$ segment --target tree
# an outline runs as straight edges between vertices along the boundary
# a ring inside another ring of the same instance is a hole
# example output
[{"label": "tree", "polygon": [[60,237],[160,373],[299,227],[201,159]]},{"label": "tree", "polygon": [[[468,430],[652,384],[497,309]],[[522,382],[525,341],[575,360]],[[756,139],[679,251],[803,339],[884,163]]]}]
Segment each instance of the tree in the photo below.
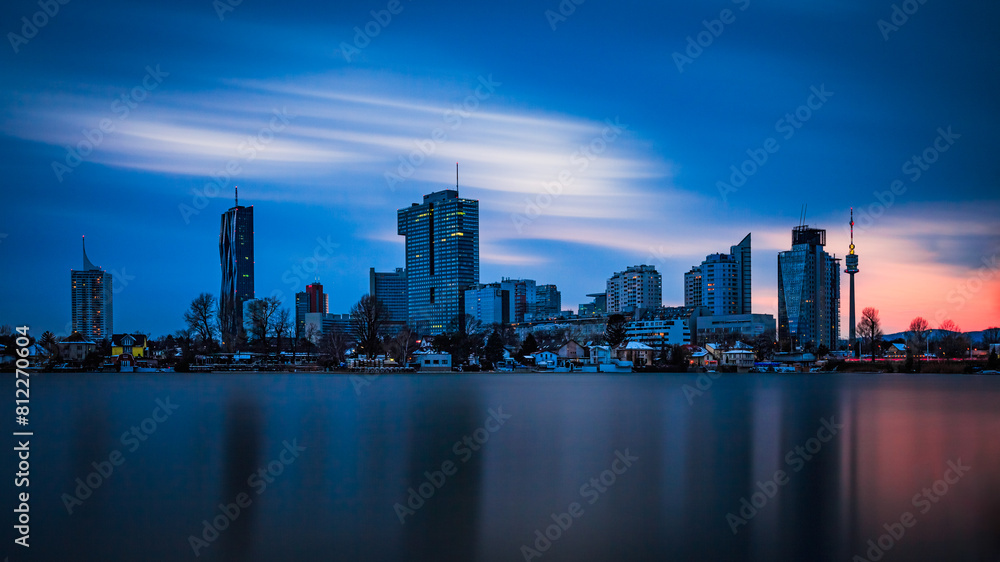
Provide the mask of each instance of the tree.
[{"label": "tree", "polygon": [[345,355],[347,350],[351,343],[349,337],[338,328],[331,328],[318,337],[317,344],[319,355],[327,357],[326,361],[331,361],[339,365],[345,361]]},{"label": "tree", "polygon": [[874,362],[877,352],[878,344],[883,335],[880,323],[879,314],[878,310],[873,307],[865,307],[862,312],[862,318],[857,327],[858,337],[869,346],[872,361]]},{"label": "tree", "polygon": [[929,322],[922,317],[918,316],[911,321],[907,334],[908,346],[919,353],[925,350],[929,332]]},{"label": "tree", "polygon": [[490,369],[495,368],[495,365],[503,360],[504,354],[504,348],[503,335],[495,329],[488,338],[484,350],[485,362]]},{"label": "tree", "polygon": [[203,347],[208,347],[209,340],[214,340],[214,335],[216,331],[214,319],[216,299],[211,293],[202,293],[192,301],[187,312],[184,313],[184,321],[191,332],[198,334],[201,340]]},{"label": "tree", "polygon": [[519,352],[519,362],[521,358],[529,356],[538,351],[538,345],[533,333],[529,333],[525,338]]},{"label": "tree", "polygon": [[418,348],[417,339],[417,333],[408,325],[400,329],[395,336],[387,340],[386,345],[389,354],[398,365],[405,366],[408,359]]},{"label": "tree", "polygon": [[54,353],[57,348],[56,346],[57,342],[55,337],[53,333],[49,331],[44,331],[40,339],[39,343],[49,351]]},{"label": "tree", "polygon": [[755,337],[753,341],[753,346],[757,362],[758,361],[767,361],[774,357],[775,345],[774,330],[766,330],[765,332]]},{"label": "tree", "polygon": [[999,359],[997,353],[994,349],[993,351],[991,351],[987,361],[987,368],[991,370],[996,370],[1000,365],[1000,357]]},{"label": "tree", "polygon": [[275,316],[281,305],[280,300],[276,297],[266,297],[264,298],[251,300],[246,308],[247,314],[244,323],[249,336],[259,350],[263,351],[267,349],[267,337],[273,332]]},{"label": "tree", "polygon": [[285,308],[279,310],[274,323],[274,332],[276,340],[276,347],[279,358],[282,350],[283,337],[291,331],[292,327],[292,321],[290,315],[289,309]]},{"label": "tree", "polygon": [[604,335],[608,345],[614,348],[620,345],[626,338],[627,334],[625,326],[626,321],[624,316],[616,313],[609,316],[606,325]]},{"label": "tree", "polygon": [[970,342],[961,329],[954,321],[947,319],[940,324],[939,329],[940,333],[937,342],[937,346],[942,356],[949,358],[958,358],[966,356],[970,346]]},{"label": "tree", "polygon": [[366,293],[352,308],[350,314],[350,321],[351,331],[358,345],[359,354],[363,353],[367,357],[372,358],[380,354],[382,350],[382,343],[383,327],[389,316],[388,309],[379,299]]},{"label": "tree", "polygon": [[688,350],[684,347],[680,345],[674,345],[671,351],[670,363],[672,372],[687,372],[689,365],[688,354]]}]

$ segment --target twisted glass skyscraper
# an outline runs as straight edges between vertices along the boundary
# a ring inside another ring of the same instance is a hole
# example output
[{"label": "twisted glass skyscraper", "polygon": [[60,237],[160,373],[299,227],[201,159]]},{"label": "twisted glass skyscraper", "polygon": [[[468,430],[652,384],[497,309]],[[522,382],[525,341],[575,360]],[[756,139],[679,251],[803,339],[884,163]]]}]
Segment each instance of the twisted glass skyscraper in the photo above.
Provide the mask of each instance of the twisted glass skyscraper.
[{"label": "twisted glass skyscraper", "polygon": [[245,207],[237,205],[222,214],[219,245],[222,275],[221,293],[219,298],[220,326],[224,342],[231,345],[243,326],[243,302],[254,298],[254,273],[253,206]]}]

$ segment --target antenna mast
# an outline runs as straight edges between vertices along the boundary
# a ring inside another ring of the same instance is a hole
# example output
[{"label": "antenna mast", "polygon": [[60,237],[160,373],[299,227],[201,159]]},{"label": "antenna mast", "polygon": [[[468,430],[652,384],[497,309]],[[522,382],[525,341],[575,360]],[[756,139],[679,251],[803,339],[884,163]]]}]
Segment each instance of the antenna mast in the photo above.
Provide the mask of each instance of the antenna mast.
[{"label": "antenna mast", "polygon": [[460,163],[456,162],[456,190],[458,190],[459,186],[459,164]]},{"label": "antenna mast", "polygon": [[239,207],[238,206],[238,186],[235,186],[235,206]]}]

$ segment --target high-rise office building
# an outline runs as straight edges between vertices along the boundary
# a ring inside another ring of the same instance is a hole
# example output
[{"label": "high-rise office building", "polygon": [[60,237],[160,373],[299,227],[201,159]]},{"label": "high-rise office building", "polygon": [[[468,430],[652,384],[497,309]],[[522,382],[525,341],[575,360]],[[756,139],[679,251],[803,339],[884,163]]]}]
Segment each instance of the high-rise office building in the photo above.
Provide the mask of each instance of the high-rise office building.
[{"label": "high-rise office building", "polygon": [[220,315],[220,326],[224,343],[231,344],[243,328],[243,302],[254,298],[254,248],[253,207],[238,206],[238,196],[234,206],[222,214],[219,243],[222,276],[221,291],[219,299]]},{"label": "high-rise office building", "polygon": [[656,271],[655,266],[645,265],[629,266],[625,271],[615,273],[607,282],[607,313],[615,313],[634,312],[639,309],[658,308],[662,306],[662,275]]},{"label": "high-rise office building", "polygon": [[408,314],[409,321],[418,331],[432,335],[442,333],[453,320],[460,321],[465,312],[461,304],[465,290],[479,284],[479,204],[477,200],[462,199],[456,189],[436,192],[423,196],[423,202],[397,211],[397,233],[405,237]]},{"label": "high-rise office building", "polygon": [[328,295],[324,293],[322,284],[317,281],[317,282],[307,285],[306,290],[309,302],[310,312],[329,313]]},{"label": "high-rise office building", "polygon": [[389,321],[393,323],[404,324],[408,321],[407,278],[406,269],[396,268],[394,272],[376,272],[374,268],[369,268],[370,283],[369,294],[384,304],[389,312]]},{"label": "high-rise office building", "polygon": [[80,334],[89,340],[97,342],[106,338],[110,339],[113,334],[113,306],[112,275],[91,263],[87,257],[84,239],[83,248],[83,271],[71,270],[72,333]]},{"label": "high-rise office building", "polygon": [[684,275],[685,307],[703,306],[708,309],[707,313],[713,315],[751,314],[751,235],[747,234],[739,244],[731,246],[729,255],[720,253],[709,255],[699,266],[695,266]]},{"label": "high-rise office building", "polygon": [[464,294],[464,304],[466,317],[480,321],[483,325],[500,324],[509,324],[511,320],[510,291],[503,288],[499,282],[486,285],[481,285],[466,290]]},{"label": "high-rise office building", "polygon": [[839,259],[824,252],[826,231],[802,225],[792,229],[792,250],[778,253],[778,338],[782,345],[792,348],[824,345],[829,349],[836,349],[839,342],[839,330],[840,278]]},{"label": "high-rise office building", "polygon": [[296,293],[295,303],[296,323],[300,336],[305,335],[305,314],[312,313],[329,313],[328,294],[324,293],[322,284],[318,282],[307,285],[306,291]]},{"label": "high-rise office building", "polygon": [[561,313],[561,294],[556,285],[553,284],[537,285],[537,297],[534,314],[532,320],[550,319],[558,317]]},{"label": "high-rise office building", "polygon": [[517,279],[503,278],[500,283],[502,289],[509,291],[510,295],[510,321],[514,323],[521,323],[529,319],[533,318],[537,299],[537,289],[535,280],[525,279]]}]

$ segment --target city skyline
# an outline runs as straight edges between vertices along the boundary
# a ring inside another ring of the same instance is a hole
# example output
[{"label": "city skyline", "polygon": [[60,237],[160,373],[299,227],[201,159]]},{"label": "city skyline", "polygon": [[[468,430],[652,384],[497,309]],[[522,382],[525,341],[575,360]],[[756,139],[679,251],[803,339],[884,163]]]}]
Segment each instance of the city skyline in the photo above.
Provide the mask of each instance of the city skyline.
[{"label": "city skyline", "polygon": [[[316,275],[324,280],[332,312],[343,313],[367,290],[369,268],[387,272],[403,265],[403,243],[391,212],[448,185],[455,161],[462,162],[461,194],[481,202],[481,279],[525,278],[558,285],[566,309],[587,301],[615,271],[646,262],[662,273],[664,305],[683,304],[683,272],[750,232],[754,233],[752,312],[777,315],[777,258],[806,203],[808,225],[828,231],[827,250],[842,259],[849,252],[848,209],[856,209],[855,242],[866,263],[857,283],[857,308],[878,307],[888,333],[905,330],[911,318],[952,319],[967,331],[984,329],[1000,319],[999,192],[993,166],[998,50],[989,23],[1000,7],[926,4],[895,32],[879,28],[892,8],[858,1],[838,7],[732,2],[663,6],[582,4],[563,20],[545,15],[559,6],[516,2],[496,7],[408,3],[371,37],[357,36],[386,4],[315,7],[294,2],[282,8],[242,5],[220,15],[208,4],[149,4],[126,9],[68,4],[27,42],[11,44],[0,58],[7,79],[0,93],[7,111],[0,125],[6,177],[0,259],[7,269],[27,272],[0,280],[2,319],[67,335],[71,295],[57,290],[50,299],[43,279],[60,279],[78,260],[74,239],[84,233],[112,277],[117,331],[169,334],[183,327],[182,313],[198,293],[219,291],[215,218],[226,211],[237,183],[256,207],[256,297],[279,295],[286,308]],[[17,34],[38,5],[14,2],[1,8],[4,30]],[[716,22],[725,7],[736,16],[708,45],[689,44]],[[128,20],[104,36],[85,32],[93,26]],[[180,47],[169,29],[184,29],[191,39]],[[461,27],[455,21],[495,21],[498,25]],[[289,41],[246,41],[257,35]],[[504,29],[520,30],[514,42]]]}]

